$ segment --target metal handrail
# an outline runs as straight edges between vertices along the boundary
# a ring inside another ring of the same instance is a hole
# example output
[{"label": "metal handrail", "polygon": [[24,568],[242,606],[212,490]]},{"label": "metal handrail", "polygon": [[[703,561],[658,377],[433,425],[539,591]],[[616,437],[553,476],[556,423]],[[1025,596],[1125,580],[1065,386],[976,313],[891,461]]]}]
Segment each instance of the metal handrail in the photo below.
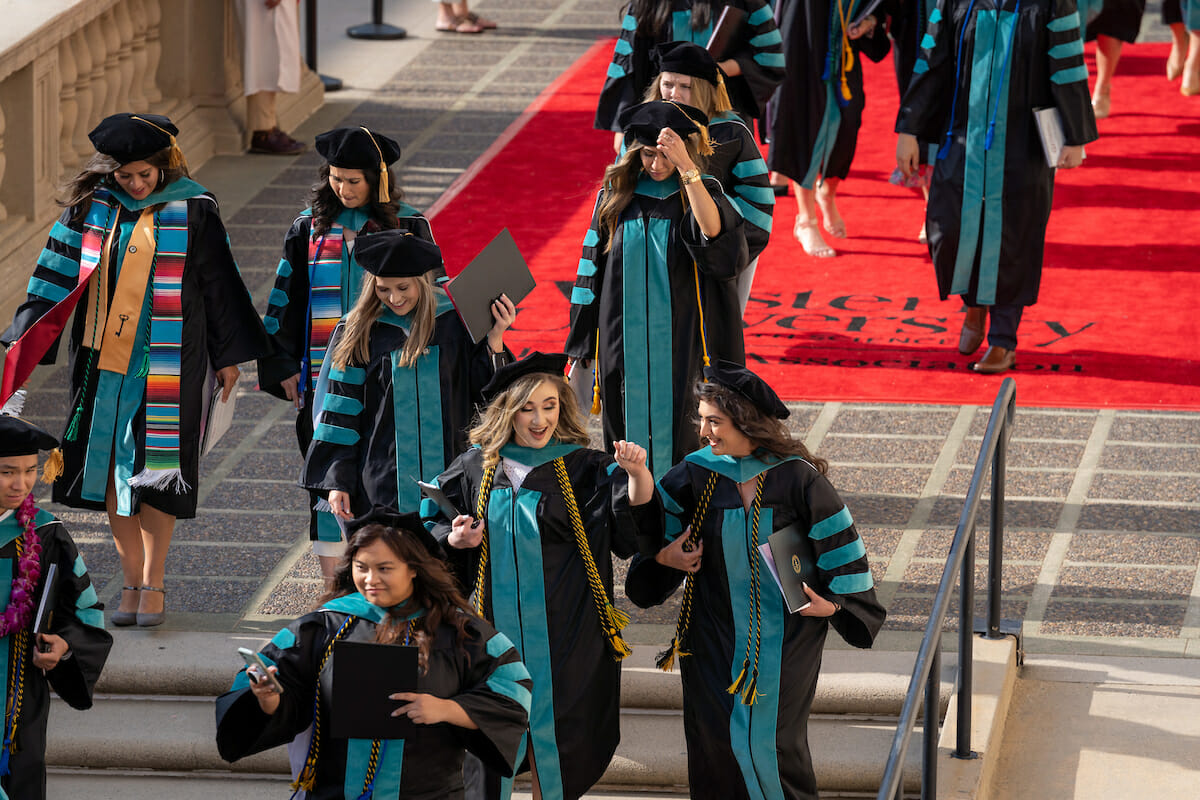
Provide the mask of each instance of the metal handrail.
[{"label": "metal handrail", "polygon": [[932,800],[936,797],[938,728],[940,688],[941,636],[956,576],[960,577],[960,599],[956,749],[952,756],[965,759],[976,757],[971,750],[972,663],[973,645],[975,546],[976,519],[980,502],[984,470],[991,463],[990,549],[988,583],[988,613],[985,637],[991,639],[1003,638],[1000,628],[1000,605],[1005,479],[1007,444],[1016,406],[1016,383],[1010,376],[1004,380],[997,394],[944,570],[934,599],[933,608],[919,649],[878,794],[877,800],[903,800],[903,769],[909,742],[915,726],[918,704],[924,691],[924,736],[921,799]]}]

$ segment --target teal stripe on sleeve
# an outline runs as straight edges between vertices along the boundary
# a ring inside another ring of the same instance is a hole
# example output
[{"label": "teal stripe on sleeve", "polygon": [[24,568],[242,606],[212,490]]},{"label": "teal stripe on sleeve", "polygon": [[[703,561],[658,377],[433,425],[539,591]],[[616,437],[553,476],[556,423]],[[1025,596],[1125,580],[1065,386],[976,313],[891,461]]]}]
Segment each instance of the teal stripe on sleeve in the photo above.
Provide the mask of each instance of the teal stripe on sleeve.
[{"label": "teal stripe on sleeve", "polygon": [[739,162],[732,167],[731,171],[734,176],[743,179],[750,177],[767,173],[767,169],[764,161],[760,158],[752,158],[748,160]]},{"label": "teal stripe on sleeve", "polygon": [[581,258],[577,270],[577,276],[584,277],[589,277],[594,276],[597,272],[597,266],[589,259]]},{"label": "teal stripe on sleeve", "polygon": [[366,372],[364,368],[346,366],[343,370],[332,366],[329,374],[330,380],[340,382],[360,385],[365,382]]},{"label": "teal stripe on sleeve", "polygon": [[773,18],[772,8],[765,4],[750,14],[747,20],[748,24],[755,26],[760,25]]},{"label": "teal stripe on sleeve", "polygon": [[632,15],[626,14],[623,18],[621,28],[626,31],[635,31],[637,27],[637,21]]},{"label": "teal stripe on sleeve", "polygon": [[60,221],[56,221],[49,232],[50,237],[70,247],[77,248],[81,248],[82,242],[82,231],[74,230],[64,224]]},{"label": "teal stripe on sleeve", "polygon": [[874,586],[872,574],[868,572],[837,576],[830,581],[829,588],[830,592],[839,595],[848,595],[869,590]]},{"label": "teal stripe on sleeve", "polygon": [[72,258],[48,249],[43,249],[38,257],[37,264],[64,276],[75,277],[79,275],[79,263]]},{"label": "teal stripe on sleeve", "polygon": [[28,293],[45,299],[53,303],[58,303],[70,294],[71,290],[70,288],[60,286],[35,277],[31,277],[28,284],[27,291]]},{"label": "teal stripe on sleeve", "polygon": [[753,37],[749,40],[749,44],[753,47],[765,47],[782,43],[782,38],[778,29],[776,28],[758,36]]},{"label": "teal stripe on sleeve", "polygon": [[924,58],[919,58],[914,65],[914,74],[922,74],[928,71],[929,67],[927,62]]},{"label": "teal stripe on sleeve", "polygon": [[844,505],[838,512],[829,517],[814,524],[810,529],[809,538],[816,540],[825,539],[848,528],[853,524],[853,520],[848,509]]},{"label": "teal stripe on sleeve", "polygon": [[75,615],[81,622],[91,627],[103,630],[105,629],[103,615],[100,610],[93,608],[76,609]]},{"label": "teal stripe on sleeve", "polygon": [[501,632],[497,631],[488,641],[485,646],[487,654],[492,658],[496,658],[514,647],[513,643],[506,635]]},{"label": "teal stripe on sleeve", "polygon": [[853,562],[863,557],[866,553],[865,548],[861,539],[857,539],[847,544],[821,554],[817,560],[817,567],[829,571]]},{"label": "teal stripe on sleeve", "polygon": [[357,399],[330,393],[326,395],[323,401],[322,410],[344,415],[353,416],[360,414],[363,410],[363,404]]},{"label": "teal stripe on sleeve", "polygon": [[280,327],[279,320],[273,316],[268,315],[263,318],[263,325],[269,334],[273,334],[277,333]]},{"label": "teal stripe on sleeve", "polygon": [[281,258],[277,268],[277,275],[281,277],[289,277],[292,273],[292,268],[290,262],[285,258]]},{"label": "teal stripe on sleeve", "polygon": [[618,39],[615,46],[615,53],[621,55],[630,55],[633,51],[632,45],[627,39]]},{"label": "teal stripe on sleeve", "polygon": [[624,77],[626,74],[625,70],[619,65],[615,63],[610,63],[606,73],[608,78],[618,79]]},{"label": "teal stripe on sleeve", "polygon": [[486,682],[487,687],[496,693],[510,698],[522,706],[527,714],[530,710],[532,696],[530,691],[517,681],[524,680],[532,680],[530,675],[522,662],[512,662],[498,667]]},{"label": "teal stripe on sleeve", "polygon": [[593,229],[589,229],[586,234],[583,243],[583,247],[595,247],[599,242],[599,236],[597,231]]},{"label": "teal stripe on sleeve", "polygon": [[87,569],[81,554],[78,554],[73,564],[72,569],[73,574],[77,577],[82,577],[87,571]]},{"label": "teal stripe on sleeve", "polygon": [[762,205],[774,205],[774,193],[770,186],[760,186],[745,184],[739,184],[735,189],[736,194],[752,202]]},{"label": "teal stripe on sleeve", "polygon": [[97,593],[93,585],[89,585],[79,596],[76,602],[76,609],[85,609],[97,605],[99,601]]},{"label": "teal stripe on sleeve", "polygon": [[1067,70],[1059,70],[1052,74],[1050,80],[1057,85],[1061,85],[1074,82],[1087,80],[1088,74],[1086,65],[1080,65]]},{"label": "teal stripe on sleeve", "polygon": [[296,639],[294,632],[287,628],[282,629],[272,638],[271,643],[280,650],[285,650],[290,648],[295,645]]},{"label": "teal stripe on sleeve", "polygon": [[577,305],[589,305],[594,301],[595,297],[594,293],[587,288],[575,286],[572,291],[570,302]]},{"label": "teal stripe on sleeve", "polygon": [[285,292],[277,288],[273,288],[270,293],[268,299],[268,306],[283,307],[287,305],[289,301],[289,297]]},{"label": "teal stripe on sleeve", "polygon": [[1078,12],[1073,12],[1072,14],[1052,20],[1047,26],[1048,30],[1058,33],[1073,29],[1079,29],[1080,23]]},{"label": "teal stripe on sleeve", "polygon": [[1054,59],[1063,59],[1076,56],[1081,56],[1084,52],[1084,48],[1082,40],[1078,38],[1074,38],[1069,42],[1052,47],[1048,52],[1049,56]]},{"label": "teal stripe on sleeve", "polygon": [[935,7],[932,11],[929,17],[929,24],[933,25],[939,23],[943,18],[940,9]]},{"label": "teal stripe on sleeve", "polygon": [[342,427],[336,426],[326,423],[321,423],[316,426],[313,437],[316,440],[327,442],[340,445],[354,445],[359,439],[359,435],[356,431]]},{"label": "teal stripe on sleeve", "polygon": [[925,33],[921,41],[920,45],[922,49],[931,50],[936,46],[936,41],[932,35],[928,33]]},{"label": "teal stripe on sleeve", "polygon": [[764,212],[747,202],[735,198],[733,204],[736,209],[741,213],[747,223],[754,225],[761,229],[769,232],[772,227],[772,216]]},{"label": "teal stripe on sleeve", "polygon": [[763,66],[768,67],[785,68],[785,57],[783,53],[777,53],[767,52],[765,53],[757,53],[753,56],[753,60]]}]

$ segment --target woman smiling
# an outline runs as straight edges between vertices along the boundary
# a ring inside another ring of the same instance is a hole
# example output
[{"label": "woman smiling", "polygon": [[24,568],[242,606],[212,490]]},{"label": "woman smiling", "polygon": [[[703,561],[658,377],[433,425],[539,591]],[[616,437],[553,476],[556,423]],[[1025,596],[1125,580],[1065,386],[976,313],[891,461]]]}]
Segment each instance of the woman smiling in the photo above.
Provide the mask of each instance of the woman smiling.
[{"label": "woman smiling", "polygon": [[[629,511],[629,501],[647,502],[653,494],[653,480],[645,464],[645,450],[631,442],[615,441],[616,458],[590,448],[573,392],[562,377],[567,356],[536,354],[501,368],[484,392],[489,401],[470,437],[475,447],[458,458],[437,480],[449,500],[463,512],[451,520],[439,515],[433,531],[447,546],[449,560],[464,586],[473,586],[475,606],[518,646],[534,678],[534,694],[529,734],[523,750],[533,773],[535,797],[578,798],[598,780],[609,763],[619,739],[619,661],[629,652],[619,633],[626,617],[613,608],[612,557],[628,558],[636,548]],[[488,797],[507,797],[512,784],[488,775]]]}]

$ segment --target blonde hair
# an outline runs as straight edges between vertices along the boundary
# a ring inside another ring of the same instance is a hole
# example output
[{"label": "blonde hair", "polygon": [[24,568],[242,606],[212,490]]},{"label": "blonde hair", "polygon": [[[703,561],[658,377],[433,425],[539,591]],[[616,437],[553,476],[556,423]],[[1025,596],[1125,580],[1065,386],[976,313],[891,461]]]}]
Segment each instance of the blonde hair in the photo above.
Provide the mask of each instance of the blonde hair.
[{"label": "blonde hair", "polygon": [[[376,293],[376,276],[368,273],[364,277],[357,300],[345,318],[343,333],[331,355],[332,366],[341,370],[351,363],[366,364],[370,359],[370,335],[373,325],[382,315],[384,303]],[[411,367],[426,348],[432,338],[436,321],[436,301],[435,290],[427,274],[412,277],[418,287],[419,295],[411,314],[412,324],[402,350],[399,365],[405,367]]]},{"label": "blonde hair", "polygon": [[[706,79],[689,75],[693,80],[689,105],[699,109],[709,118],[721,113],[727,112],[733,109],[723,78],[718,73],[718,82],[715,86]],[[646,102],[659,101],[664,99],[661,92],[661,73],[650,82],[642,101]]]},{"label": "blonde hair", "polygon": [[586,447],[590,445],[585,421],[576,401],[575,394],[563,376],[546,373],[534,373],[519,378],[494,398],[480,413],[477,423],[468,433],[471,444],[480,446],[483,454],[483,463],[485,468],[493,466],[499,461],[499,450],[513,438],[515,416],[529,400],[535,390],[544,382],[548,381],[553,384],[557,392],[559,404],[559,418],[552,437],[560,443],[574,444]]},{"label": "blonde hair", "polygon": [[[619,217],[631,201],[642,172],[641,151],[649,146],[635,141],[618,160],[606,168],[603,180],[603,196],[599,206],[598,219],[607,239],[604,252],[610,252],[619,222]],[[698,170],[703,172],[707,165],[707,157],[713,153],[713,147],[709,144],[707,127],[700,125],[699,132],[684,137],[684,142],[689,155]]]}]

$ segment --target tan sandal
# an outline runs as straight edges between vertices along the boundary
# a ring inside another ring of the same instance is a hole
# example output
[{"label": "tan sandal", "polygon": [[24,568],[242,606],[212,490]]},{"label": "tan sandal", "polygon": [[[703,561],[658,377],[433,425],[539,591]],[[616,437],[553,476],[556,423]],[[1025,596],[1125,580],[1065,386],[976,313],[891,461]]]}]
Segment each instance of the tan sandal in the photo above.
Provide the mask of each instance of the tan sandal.
[{"label": "tan sandal", "polygon": [[464,15],[456,17],[448,25],[439,23],[434,25],[437,31],[472,35],[484,32],[484,26],[470,19],[471,14],[464,14]]}]

